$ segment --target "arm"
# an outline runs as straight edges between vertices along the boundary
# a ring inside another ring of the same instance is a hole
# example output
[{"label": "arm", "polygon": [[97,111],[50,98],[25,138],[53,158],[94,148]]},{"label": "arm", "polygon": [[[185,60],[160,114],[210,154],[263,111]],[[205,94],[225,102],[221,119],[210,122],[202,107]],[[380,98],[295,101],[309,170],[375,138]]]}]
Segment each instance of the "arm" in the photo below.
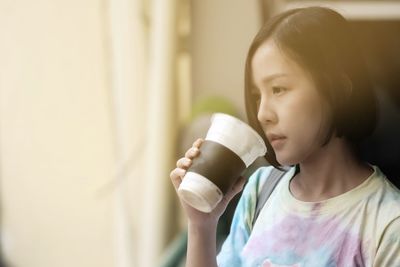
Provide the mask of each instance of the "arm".
[{"label": "arm", "polygon": [[213,267],[217,267],[216,256],[216,232],[217,224],[213,224],[200,226],[189,222],[188,227],[188,243],[186,265],[188,267],[202,267],[206,266]]},{"label": "arm", "polygon": [[230,201],[236,194],[242,190],[245,180],[246,179],[238,179],[236,183],[228,193],[226,194],[221,202],[212,212],[208,214],[195,210],[184,203],[186,212],[188,215],[188,243],[187,252],[186,267],[217,267],[216,256],[216,233],[218,221]]},{"label": "arm", "polygon": [[[241,191],[245,182],[244,178],[240,177],[232,187],[225,195],[222,200],[211,213],[204,213],[195,209],[181,200],[181,204],[188,218],[188,243],[187,252],[186,267],[216,267],[216,234],[217,224],[220,217],[225,210],[228,204],[235,195]],[[203,140],[199,138],[193,145],[191,149],[186,152],[185,157],[177,161],[177,167],[171,172],[170,177],[175,189],[177,190],[187,170],[191,165],[193,159],[199,155],[199,148]]]}]

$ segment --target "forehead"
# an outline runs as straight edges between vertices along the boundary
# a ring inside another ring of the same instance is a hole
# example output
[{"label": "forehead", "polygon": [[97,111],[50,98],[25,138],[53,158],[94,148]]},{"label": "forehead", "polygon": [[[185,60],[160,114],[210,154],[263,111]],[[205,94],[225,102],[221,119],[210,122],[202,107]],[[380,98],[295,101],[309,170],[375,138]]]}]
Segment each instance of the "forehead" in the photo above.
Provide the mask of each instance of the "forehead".
[{"label": "forehead", "polygon": [[275,77],[284,77],[292,77],[305,74],[301,67],[293,60],[285,54],[285,52],[280,48],[279,48],[273,40],[267,40],[258,47],[251,61],[252,79],[254,84],[259,84],[264,81],[272,79]]}]

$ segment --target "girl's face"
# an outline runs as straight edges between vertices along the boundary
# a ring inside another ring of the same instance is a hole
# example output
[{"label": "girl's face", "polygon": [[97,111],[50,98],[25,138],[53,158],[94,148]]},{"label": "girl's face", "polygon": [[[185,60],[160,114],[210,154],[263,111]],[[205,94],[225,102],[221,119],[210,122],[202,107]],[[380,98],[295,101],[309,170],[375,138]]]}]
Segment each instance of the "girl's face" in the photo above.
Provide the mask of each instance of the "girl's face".
[{"label": "girl's face", "polygon": [[257,97],[258,113],[258,119],[262,128],[275,152],[277,161],[283,165],[292,165],[304,162],[317,156],[317,152],[321,150],[322,141],[326,134],[326,118],[327,110],[322,108],[327,105],[320,96],[312,79],[309,73],[302,69],[298,64],[283,53],[276,45],[273,40],[266,40],[256,51],[251,63],[254,87],[253,92]]}]

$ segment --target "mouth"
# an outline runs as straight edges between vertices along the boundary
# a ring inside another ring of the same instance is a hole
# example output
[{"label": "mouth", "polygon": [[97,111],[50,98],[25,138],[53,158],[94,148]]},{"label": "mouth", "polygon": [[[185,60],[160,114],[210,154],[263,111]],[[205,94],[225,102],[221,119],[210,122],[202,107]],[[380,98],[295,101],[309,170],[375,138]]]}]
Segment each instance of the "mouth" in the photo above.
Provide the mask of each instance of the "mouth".
[{"label": "mouth", "polygon": [[267,134],[267,138],[271,145],[274,149],[278,148],[284,144],[286,137],[282,135],[274,134]]}]

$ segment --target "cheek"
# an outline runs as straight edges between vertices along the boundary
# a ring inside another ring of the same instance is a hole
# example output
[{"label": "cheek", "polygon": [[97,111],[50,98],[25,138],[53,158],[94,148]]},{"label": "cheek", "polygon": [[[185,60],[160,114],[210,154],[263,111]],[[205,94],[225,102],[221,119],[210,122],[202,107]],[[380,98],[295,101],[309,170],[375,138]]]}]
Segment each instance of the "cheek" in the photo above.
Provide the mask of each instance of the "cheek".
[{"label": "cheek", "polygon": [[311,103],[304,101],[300,101],[287,106],[285,110],[285,118],[292,118],[287,120],[288,121],[300,132],[305,131],[309,131],[316,128],[320,128],[322,120],[322,106],[318,103]]},{"label": "cheek", "polygon": [[278,162],[284,165],[292,165],[297,164],[303,161],[311,155],[320,148],[321,142],[319,138],[318,129],[315,127],[305,127],[305,125],[301,125],[298,127],[292,128],[292,132],[289,136],[289,138],[285,148],[279,151],[275,151],[276,153],[276,157]]},{"label": "cheek", "polygon": [[299,105],[293,105],[288,108],[287,116],[289,116],[289,111],[294,118],[286,121],[290,124],[285,125],[289,131],[288,134],[291,138],[290,139],[295,142],[298,147],[304,146],[306,148],[312,147],[316,144],[320,145],[323,137],[323,129],[326,128],[324,121],[325,121],[324,117],[321,103],[317,102],[304,102]]}]

